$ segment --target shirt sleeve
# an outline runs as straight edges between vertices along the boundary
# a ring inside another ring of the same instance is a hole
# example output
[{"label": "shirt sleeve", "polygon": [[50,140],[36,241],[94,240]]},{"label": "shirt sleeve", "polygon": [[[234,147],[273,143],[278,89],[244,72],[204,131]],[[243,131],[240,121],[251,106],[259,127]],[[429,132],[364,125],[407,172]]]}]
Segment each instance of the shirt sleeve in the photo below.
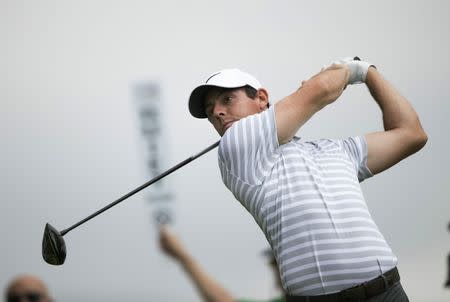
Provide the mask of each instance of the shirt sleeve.
[{"label": "shirt sleeve", "polygon": [[273,165],[278,155],[276,150],[279,146],[276,128],[274,106],[260,113],[248,116],[236,122],[226,131],[221,140],[218,153],[222,176],[224,178],[224,171],[229,174],[249,184],[256,185],[261,184],[264,178],[270,170],[270,166]]},{"label": "shirt sleeve", "polygon": [[366,141],[364,137],[360,136],[356,137],[351,137],[346,139],[340,140],[344,150],[349,157],[353,164],[357,173],[359,182],[361,182],[367,178],[372,177],[373,174],[367,166],[367,158],[368,150]]}]

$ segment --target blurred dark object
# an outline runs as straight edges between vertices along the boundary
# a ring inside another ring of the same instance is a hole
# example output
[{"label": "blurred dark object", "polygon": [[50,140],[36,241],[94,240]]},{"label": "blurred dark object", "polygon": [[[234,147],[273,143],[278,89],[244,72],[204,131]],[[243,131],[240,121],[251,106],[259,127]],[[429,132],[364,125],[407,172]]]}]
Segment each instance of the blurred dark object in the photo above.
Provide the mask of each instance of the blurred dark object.
[{"label": "blurred dark object", "polygon": [[447,268],[448,266],[447,270],[448,272],[447,276],[447,280],[445,284],[445,287],[450,288],[450,255],[449,253],[447,260]]},{"label": "blurred dark object", "polygon": [[[445,284],[445,287],[450,288],[450,252],[447,258],[447,272],[448,272],[447,276],[447,280]],[[448,225],[448,230],[450,233],[450,222]]]},{"label": "blurred dark object", "polygon": [[157,225],[165,225],[172,224],[173,222],[173,216],[171,210],[167,208],[159,208],[161,209],[157,209],[153,214],[154,220],[155,220]]}]

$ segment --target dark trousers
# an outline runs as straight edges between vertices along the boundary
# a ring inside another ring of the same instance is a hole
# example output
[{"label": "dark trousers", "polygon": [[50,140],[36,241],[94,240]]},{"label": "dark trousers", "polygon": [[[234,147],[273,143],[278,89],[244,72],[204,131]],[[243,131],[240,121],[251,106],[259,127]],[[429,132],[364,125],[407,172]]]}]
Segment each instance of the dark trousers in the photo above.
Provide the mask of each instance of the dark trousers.
[{"label": "dark trousers", "polygon": [[[400,282],[395,283],[391,288],[380,294],[376,296],[370,298],[364,301],[365,302],[409,302],[409,300],[405,292],[402,287]],[[364,302],[359,300],[351,300],[352,302],[359,301]],[[288,297],[286,297],[286,301],[289,301]],[[345,301],[343,300],[337,300],[340,301]]]},{"label": "dark trousers", "polygon": [[312,296],[294,296],[286,295],[286,302],[364,302],[410,302],[400,283],[400,276],[396,267],[375,278],[362,284],[334,293],[324,295]]},{"label": "dark trousers", "polygon": [[405,292],[402,287],[400,282],[399,282],[385,292],[381,294],[371,298],[365,301],[369,302],[409,302],[409,300]]}]

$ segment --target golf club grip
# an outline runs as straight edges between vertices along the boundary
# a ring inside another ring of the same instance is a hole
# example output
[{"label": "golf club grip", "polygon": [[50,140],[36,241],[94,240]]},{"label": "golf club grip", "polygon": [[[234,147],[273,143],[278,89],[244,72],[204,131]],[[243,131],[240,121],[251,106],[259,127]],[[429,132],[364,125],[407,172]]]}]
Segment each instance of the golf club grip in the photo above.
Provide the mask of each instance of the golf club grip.
[{"label": "golf club grip", "polygon": [[77,223],[66,229],[60,232],[61,236],[63,236],[70,231],[105,211],[121,202],[122,201],[130,197],[145,188],[168,175],[187,164],[208,152],[218,146],[220,142],[220,140],[210,146],[199,153],[188,158],[171,168],[150,180],[137,188],[121,197],[115,201],[111,203],[94,213]]}]

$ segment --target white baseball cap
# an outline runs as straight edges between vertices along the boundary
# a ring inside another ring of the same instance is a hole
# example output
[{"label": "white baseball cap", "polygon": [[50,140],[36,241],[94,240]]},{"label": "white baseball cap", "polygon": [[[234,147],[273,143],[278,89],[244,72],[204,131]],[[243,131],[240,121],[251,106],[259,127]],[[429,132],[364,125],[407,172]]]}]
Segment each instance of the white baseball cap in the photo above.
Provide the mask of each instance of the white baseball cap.
[{"label": "white baseball cap", "polygon": [[251,75],[236,68],[231,69],[225,69],[214,73],[208,77],[204,84],[200,85],[194,89],[191,93],[189,100],[189,110],[192,116],[199,118],[205,118],[207,117],[205,113],[204,106],[205,97],[208,91],[211,87],[232,88],[238,88],[246,86],[250,86],[257,90],[262,87],[258,80]]}]

